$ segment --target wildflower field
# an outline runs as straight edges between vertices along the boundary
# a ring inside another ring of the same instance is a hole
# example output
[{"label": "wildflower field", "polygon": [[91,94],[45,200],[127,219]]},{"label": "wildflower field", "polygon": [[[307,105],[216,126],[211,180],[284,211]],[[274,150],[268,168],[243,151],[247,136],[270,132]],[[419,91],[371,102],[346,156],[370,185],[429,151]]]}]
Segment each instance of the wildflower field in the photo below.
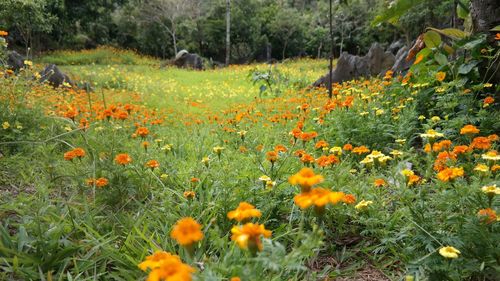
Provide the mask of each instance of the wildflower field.
[{"label": "wildflower field", "polygon": [[[471,62],[443,62],[440,48],[418,54],[416,63],[405,76],[388,72],[382,77],[334,85],[331,100],[325,88],[312,89],[307,86],[327,71],[327,60],[286,61],[276,65],[256,64],[201,71],[159,67],[160,61],[115,50],[118,59],[97,60],[99,51],[52,53],[16,75],[1,69],[0,82],[0,280],[438,280],[498,280],[500,263],[498,210],[500,205],[499,103],[498,86],[488,83]],[[69,88],[54,88],[31,79],[36,71],[55,59],[68,74],[91,85],[92,91]],[[468,48],[479,58],[490,59],[499,53],[485,47],[483,39]]]}]

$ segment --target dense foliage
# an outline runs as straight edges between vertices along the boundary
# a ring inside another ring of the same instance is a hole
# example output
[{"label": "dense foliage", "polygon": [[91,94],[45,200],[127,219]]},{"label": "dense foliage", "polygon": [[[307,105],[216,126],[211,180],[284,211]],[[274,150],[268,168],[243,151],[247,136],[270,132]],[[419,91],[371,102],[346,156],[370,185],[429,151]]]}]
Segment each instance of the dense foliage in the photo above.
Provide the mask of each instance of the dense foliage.
[{"label": "dense foliage", "polygon": [[[175,50],[187,49],[217,61],[224,61],[225,51],[225,0],[117,0],[103,1],[39,0],[5,0],[0,2],[0,29],[11,31],[8,39],[12,47],[19,48],[24,54],[28,46],[36,53],[47,50],[92,48],[101,45],[110,45],[137,50],[142,53],[164,58],[172,57]],[[231,61],[235,63],[266,59],[268,44],[271,48],[273,57],[277,59],[300,56],[323,57],[328,56],[330,40],[328,33],[328,1],[322,0],[279,1],[269,0],[231,0]],[[385,0],[349,0],[345,1],[334,1],[333,20],[335,43],[335,54],[345,50],[355,54],[366,52],[373,42],[389,43],[402,38],[409,43],[428,26],[443,27],[451,25],[453,1],[421,1],[396,23],[398,29],[390,28],[386,23],[375,26],[371,24],[376,15],[389,7]]]}]

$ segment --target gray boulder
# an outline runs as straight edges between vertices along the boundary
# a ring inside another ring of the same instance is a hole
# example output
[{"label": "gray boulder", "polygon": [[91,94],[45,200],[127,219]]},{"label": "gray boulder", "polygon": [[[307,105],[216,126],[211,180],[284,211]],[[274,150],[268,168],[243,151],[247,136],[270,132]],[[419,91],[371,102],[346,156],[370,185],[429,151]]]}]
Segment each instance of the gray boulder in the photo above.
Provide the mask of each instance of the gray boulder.
[{"label": "gray boulder", "polygon": [[181,68],[187,68],[199,70],[203,70],[203,61],[202,59],[199,55],[190,53],[186,50],[182,50],[177,53],[177,54],[173,62],[174,65]]},{"label": "gray boulder", "polygon": [[409,52],[409,48],[405,46],[404,46],[397,52],[395,62],[391,69],[395,73],[402,73],[408,71],[413,64],[415,59],[415,58],[410,59],[412,60],[407,60],[407,59]]},{"label": "gray boulder", "polygon": [[7,62],[7,67],[15,72],[17,72],[26,66],[24,65],[25,58],[21,55],[15,51],[11,51],[8,55]]},{"label": "gray boulder", "polygon": [[399,50],[405,46],[405,42],[402,40],[392,42],[387,48],[387,51],[391,52],[392,54],[396,55]]},{"label": "gray boulder", "polygon": [[[391,68],[395,61],[395,58],[393,54],[385,51],[378,43],[372,45],[367,55],[363,56],[358,56],[349,54],[346,52],[342,53],[338,60],[335,68],[332,73],[332,83],[342,83],[342,82],[360,78],[379,75],[384,73]],[[328,73],[313,83],[312,87],[317,87],[329,84],[329,73]]]},{"label": "gray boulder", "polygon": [[69,78],[69,76],[64,73],[54,64],[49,64],[51,65],[47,65],[43,71],[39,73],[41,77],[39,82],[47,82],[52,86],[56,88],[61,86],[65,82],[71,85],[71,86],[75,86],[74,85],[73,81]]}]

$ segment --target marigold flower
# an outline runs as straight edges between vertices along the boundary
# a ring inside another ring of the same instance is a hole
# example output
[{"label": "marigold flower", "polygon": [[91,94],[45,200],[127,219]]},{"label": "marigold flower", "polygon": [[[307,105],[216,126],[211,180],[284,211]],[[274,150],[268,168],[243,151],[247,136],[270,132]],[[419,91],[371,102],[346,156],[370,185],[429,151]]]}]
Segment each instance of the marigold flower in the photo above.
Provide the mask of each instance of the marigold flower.
[{"label": "marigold flower", "polygon": [[135,133],[143,138],[145,138],[149,133],[149,132],[148,128],[144,127],[140,127],[138,128],[137,128]]},{"label": "marigold flower", "polygon": [[453,180],[458,177],[463,177],[464,175],[464,171],[462,167],[452,167],[450,168],[446,168],[441,171],[437,174],[437,178],[442,181],[445,182],[447,182]]},{"label": "marigold flower", "polygon": [[341,201],[344,203],[349,204],[354,204],[356,201],[356,197],[352,194],[345,194],[342,199]]},{"label": "marigold flower", "polygon": [[216,146],[214,147],[213,148],[213,152],[217,154],[218,155],[222,154],[221,153],[225,148],[220,146]]},{"label": "marigold flower", "polygon": [[65,160],[69,161],[73,160],[76,156],[74,150],[70,150],[72,151],[65,152],[63,157],[64,157]]},{"label": "marigold flower", "polygon": [[485,173],[489,172],[489,167],[487,165],[480,163],[475,166],[474,171],[476,171],[480,172]]},{"label": "marigold flower", "polygon": [[305,153],[307,154],[302,155],[301,159],[299,160],[306,165],[309,165],[314,163],[315,161],[314,157],[312,155]]},{"label": "marigold flower", "polygon": [[327,143],[325,140],[321,140],[319,141],[315,144],[315,148],[318,149],[326,148],[329,147],[328,141]]},{"label": "marigold flower", "polygon": [[493,97],[490,96],[486,97],[483,101],[483,107],[487,107],[491,104],[494,103],[495,99]]},{"label": "marigold flower", "polygon": [[276,151],[268,151],[266,154],[266,159],[273,164],[277,161],[278,157],[278,155]]},{"label": "marigold flower", "polygon": [[336,204],[340,202],[344,196],[344,192],[333,192],[327,189],[321,188],[319,187],[311,189],[309,192],[303,192],[299,194],[294,197],[294,201],[301,209],[305,209],[311,206],[322,207],[330,203],[332,204]]},{"label": "marigold flower", "polygon": [[240,248],[244,249],[248,249],[253,252],[260,251],[264,248],[263,247],[261,239],[261,236],[268,238],[271,237],[272,233],[270,230],[265,229],[265,225],[261,224],[246,223],[245,225],[241,226],[234,226],[231,230],[232,235],[231,240],[236,242]]},{"label": "marigold flower", "polygon": [[354,147],[350,144],[346,144],[343,146],[343,150],[347,151],[351,151],[353,148]]},{"label": "marigold flower", "polygon": [[359,155],[366,153],[368,153],[371,151],[365,146],[358,146],[360,147],[355,147],[352,149],[352,153],[355,153]]},{"label": "marigold flower", "polygon": [[108,185],[109,182],[108,179],[107,179],[103,177],[96,179],[95,182],[94,181],[96,187],[103,187],[107,185]]},{"label": "marigold flower", "polygon": [[473,149],[487,150],[490,149],[491,145],[491,141],[489,138],[485,137],[475,137],[470,145],[470,148]]},{"label": "marigold flower", "polygon": [[181,219],[177,221],[172,230],[170,236],[177,241],[180,245],[185,246],[189,246],[196,242],[202,240],[204,236],[201,230],[201,225],[192,218],[188,217]]},{"label": "marigold flower", "polygon": [[183,196],[187,199],[193,199],[195,196],[196,195],[194,191],[185,191],[183,194]]},{"label": "marigold flower", "polygon": [[469,151],[469,147],[465,145],[458,145],[460,146],[455,146],[453,149],[453,153],[458,155],[459,154],[463,154]]},{"label": "marigold flower", "polygon": [[235,220],[239,222],[245,221],[251,218],[258,217],[259,217],[263,214],[257,209],[253,205],[246,202],[240,202],[238,207],[234,210],[228,212],[227,217],[231,220]]},{"label": "marigold flower", "polygon": [[120,165],[126,165],[132,162],[132,158],[126,153],[122,153],[115,156],[115,162]]},{"label": "marigold flower", "polygon": [[145,166],[151,168],[153,171],[156,167],[157,169],[160,165],[160,164],[157,160],[150,160],[146,162]]},{"label": "marigold flower", "polygon": [[423,138],[434,139],[439,137],[443,137],[445,135],[443,134],[438,132],[432,129],[430,129],[426,131],[427,132],[419,135]]},{"label": "marigold flower", "polygon": [[500,156],[497,151],[493,150],[492,151],[488,151],[487,153],[481,155],[481,158],[485,160],[493,161],[497,161],[500,160]]},{"label": "marigold flower", "polygon": [[364,200],[361,200],[355,207],[355,209],[359,210],[363,210],[367,209],[369,205],[373,204],[373,201],[369,200],[368,201]]},{"label": "marigold flower", "polygon": [[8,36],[8,32],[6,31],[0,30],[0,37],[4,37]]},{"label": "marigold flower", "polygon": [[492,184],[494,185],[484,186],[481,188],[482,192],[491,197],[495,196],[496,195],[500,195],[500,188],[497,187],[496,184]]},{"label": "marigold flower", "polygon": [[497,216],[496,211],[490,208],[485,208],[487,209],[483,209],[479,210],[477,214],[479,218],[483,223],[490,224],[497,221]]},{"label": "marigold flower", "polygon": [[379,187],[386,186],[387,184],[385,180],[381,178],[377,179],[374,182],[374,186]]},{"label": "marigold flower", "polygon": [[238,277],[233,277],[229,280],[232,281],[240,281],[242,280]]},{"label": "marigold flower", "polygon": [[281,152],[287,152],[287,148],[283,145],[279,144],[280,145],[276,145],[274,149],[274,151],[278,153]]},{"label": "marigold flower", "polygon": [[446,73],[444,72],[437,72],[436,75],[436,80],[441,82],[442,81],[445,79],[446,75]]},{"label": "marigold flower", "polygon": [[447,246],[439,249],[439,254],[444,257],[447,258],[454,259],[459,257],[460,251],[455,248],[451,246]]},{"label": "marigold flower", "polygon": [[145,271],[149,269],[151,270],[148,277],[147,281],[191,281],[192,279],[192,275],[195,271],[195,269],[186,264],[182,263],[181,259],[177,255],[173,255],[167,252],[161,251],[157,251],[152,255],[148,256],[145,261],[142,262],[138,265],[141,270]]},{"label": "marigold flower", "polygon": [[302,168],[298,173],[294,175],[289,178],[289,183],[293,185],[297,184],[301,186],[303,192],[306,192],[310,190],[312,186],[313,186],[319,183],[323,182],[324,178],[320,175],[316,175],[312,169],[308,168]]},{"label": "marigold flower", "polygon": [[468,135],[475,134],[479,133],[480,131],[478,128],[473,125],[467,125],[460,129],[460,134],[464,135]]}]

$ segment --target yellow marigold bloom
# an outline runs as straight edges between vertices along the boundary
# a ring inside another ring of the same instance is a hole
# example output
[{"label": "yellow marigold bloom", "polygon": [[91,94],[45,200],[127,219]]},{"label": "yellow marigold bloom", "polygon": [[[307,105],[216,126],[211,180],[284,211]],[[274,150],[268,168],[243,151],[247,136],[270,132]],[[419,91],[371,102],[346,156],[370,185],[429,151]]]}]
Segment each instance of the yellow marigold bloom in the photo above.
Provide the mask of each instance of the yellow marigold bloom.
[{"label": "yellow marigold bloom", "polygon": [[355,207],[355,209],[359,210],[363,210],[367,208],[369,205],[373,204],[373,201],[367,200],[369,201],[363,200],[361,200]]},{"label": "yellow marigold bloom", "polygon": [[478,171],[480,172],[487,173],[489,171],[489,167],[487,165],[483,164],[478,164],[474,169],[474,171]]},{"label": "yellow marigold bloom", "polygon": [[446,73],[444,72],[437,72],[436,75],[436,80],[441,82],[442,81],[446,78]]},{"label": "yellow marigold bloom", "polygon": [[195,269],[186,264],[184,264],[178,256],[162,251],[157,251],[152,255],[148,256],[145,261],[141,262],[138,266],[141,270],[145,271],[149,269],[150,271],[147,281],[192,281],[192,275],[195,271]]},{"label": "yellow marigold bloom", "polygon": [[247,223],[242,226],[234,226],[231,230],[232,235],[231,240],[236,242],[240,248],[244,249],[248,249],[252,251],[258,251],[256,250],[262,251],[263,247],[261,239],[261,235],[267,238],[271,237],[272,233],[270,230],[265,229],[264,224],[259,224]]},{"label": "yellow marigold bloom", "polygon": [[464,172],[463,168],[459,167],[460,168],[454,167],[450,167],[452,168],[446,168],[441,171],[437,174],[437,178],[442,181],[445,182],[449,182],[447,181],[453,180],[458,177],[462,177],[464,174]]},{"label": "yellow marigold bloom", "polygon": [[253,205],[246,202],[240,202],[238,207],[234,210],[228,212],[227,217],[232,220],[237,220],[235,221],[241,222],[249,219],[255,217],[259,217],[262,215],[260,211],[253,206]]},{"label": "yellow marigold bloom", "polygon": [[401,171],[401,174],[405,176],[406,177],[408,177],[415,174],[414,173],[413,171],[408,169],[405,169]]},{"label": "yellow marigold bloom", "polygon": [[218,155],[220,155],[223,149],[224,150],[225,148],[220,146],[216,146],[212,149],[214,150],[212,151]]},{"label": "yellow marigold bloom", "polygon": [[6,121],[2,123],[2,127],[4,130],[8,130],[6,129],[10,128],[10,123]]},{"label": "yellow marigold bloom", "polygon": [[312,169],[308,168],[302,168],[298,173],[294,175],[289,178],[289,182],[293,185],[297,185],[296,184],[300,185],[303,192],[310,191],[311,187],[319,183],[323,182],[324,178],[320,175],[316,175]]},{"label": "yellow marigold bloom", "polygon": [[171,237],[177,241],[180,245],[184,246],[188,246],[203,239],[204,236],[201,230],[201,225],[192,218],[186,217],[178,220],[171,232]]},{"label": "yellow marigold bloom", "polygon": [[403,154],[404,153],[398,150],[393,150],[389,153],[395,157],[402,156]]},{"label": "yellow marigold bloom", "polygon": [[500,155],[498,155],[497,151],[493,150],[492,151],[488,151],[487,153],[481,155],[482,159],[487,160],[495,161],[500,160]]},{"label": "yellow marigold bloom", "polygon": [[457,249],[451,246],[447,246],[439,249],[439,254],[444,257],[454,259],[459,257],[460,251]]},{"label": "yellow marigold bloom", "polygon": [[476,134],[480,132],[479,128],[478,130],[474,125],[467,125],[462,128],[461,127],[460,134],[464,135],[475,134]]},{"label": "yellow marigold bloom", "polygon": [[482,192],[489,196],[500,195],[500,188],[497,187],[496,184],[495,184],[488,186],[484,186],[481,188]]},{"label": "yellow marigold bloom", "polygon": [[342,155],[342,148],[338,146],[334,146],[336,147],[332,147],[329,151],[330,153],[338,156]]},{"label": "yellow marigold bloom", "polygon": [[433,139],[435,138],[442,137],[445,135],[443,134],[438,132],[432,129],[428,129],[426,133],[419,135],[423,138]]},{"label": "yellow marigold bloom", "polygon": [[432,116],[431,119],[431,121],[436,122],[440,121],[442,119],[438,116]]}]

